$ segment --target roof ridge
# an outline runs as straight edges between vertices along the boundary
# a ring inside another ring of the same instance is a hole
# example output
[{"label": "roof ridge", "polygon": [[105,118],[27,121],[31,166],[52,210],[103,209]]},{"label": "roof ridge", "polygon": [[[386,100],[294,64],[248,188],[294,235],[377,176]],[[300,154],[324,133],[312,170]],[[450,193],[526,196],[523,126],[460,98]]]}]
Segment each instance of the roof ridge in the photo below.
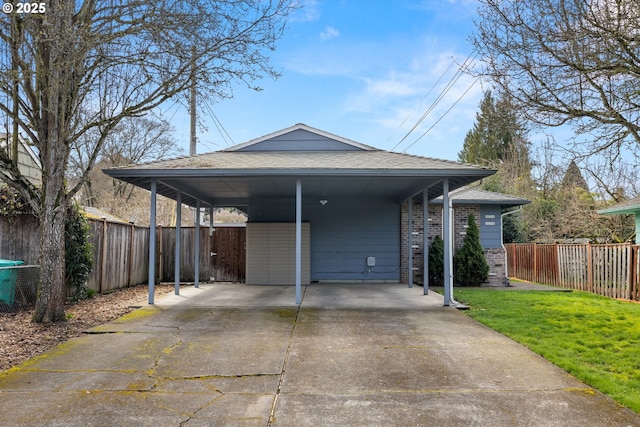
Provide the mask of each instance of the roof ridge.
[{"label": "roof ridge", "polygon": [[480,168],[488,170],[494,170],[485,166],[477,164],[470,163],[438,158],[407,153],[403,152],[399,152],[386,150],[380,150],[390,153],[395,154],[422,159],[444,162],[451,164],[468,166]]}]

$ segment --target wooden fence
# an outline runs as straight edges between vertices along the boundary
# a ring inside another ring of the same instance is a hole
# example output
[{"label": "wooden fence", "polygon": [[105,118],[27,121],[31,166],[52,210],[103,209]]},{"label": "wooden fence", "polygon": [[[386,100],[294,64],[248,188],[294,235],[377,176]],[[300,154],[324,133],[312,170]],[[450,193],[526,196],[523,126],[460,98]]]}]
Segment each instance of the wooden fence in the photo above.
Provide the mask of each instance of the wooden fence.
[{"label": "wooden fence", "polygon": [[211,244],[213,253],[212,260],[212,267],[215,279],[216,281],[245,282],[246,262],[246,228],[243,226],[224,226],[216,225]]},{"label": "wooden fence", "polygon": [[148,273],[149,227],[139,227],[132,224],[115,223],[104,220],[90,220],[89,223],[91,236],[90,241],[93,247],[94,266],[87,284],[89,288],[99,293],[103,293],[147,282]]},{"label": "wooden fence", "polygon": [[640,301],[640,245],[624,244],[590,245],[558,244],[549,245],[533,244],[506,244],[508,264],[508,275],[515,278],[589,292],[609,297]]},{"label": "wooden fence", "polygon": [[[105,220],[88,219],[93,249],[94,266],[87,283],[88,288],[100,293],[105,293],[118,289],[148,282],[149,234],[149,227],[141,227],[130,224],[112,222]],[[20,216],[9,221],[0,217],[0,259],[22,260],[27,264],[39,264],[39,230],[37,220],[31,216]],[[175,228],[157,228],[156,280],[161,281],[173,281],[175,268]],[[182,227],[181,232],[181,259],[180,280],[184,282],[193,282],[195,277],[194,254],[195,227]],[[200,281],[207,281],[213,276],[211,262],[211,241],[208,227],[200,227]]]},{"label": "wooden fence", "polygon": [[40,247],[40,234],[37,221],[35,217],[31,215],[21,215],[8,220],[4,217],[0,217],[0,259],[21,260],[26,264],[38,264]]}]

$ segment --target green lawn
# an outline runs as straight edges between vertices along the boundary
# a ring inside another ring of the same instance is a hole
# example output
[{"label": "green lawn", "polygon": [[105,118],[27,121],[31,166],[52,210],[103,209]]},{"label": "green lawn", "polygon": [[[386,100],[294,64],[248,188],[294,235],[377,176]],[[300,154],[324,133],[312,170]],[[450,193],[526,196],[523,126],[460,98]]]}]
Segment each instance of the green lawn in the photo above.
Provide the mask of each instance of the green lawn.
[{"label": "green lawn", "polygon": [[519,291],[506,291],[476,288],[454,288],[454,299],[471,307],[466,313],[478,321],[519,342],[586,383],[635,411],[640,413],[640,304],[618,301],[583,292]]}]

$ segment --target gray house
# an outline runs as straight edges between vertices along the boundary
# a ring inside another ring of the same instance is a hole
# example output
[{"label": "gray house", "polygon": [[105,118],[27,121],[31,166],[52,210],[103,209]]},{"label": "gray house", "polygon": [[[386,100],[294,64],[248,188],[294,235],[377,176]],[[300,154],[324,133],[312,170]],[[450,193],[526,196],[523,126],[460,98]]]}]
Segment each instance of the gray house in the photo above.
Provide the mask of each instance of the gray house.
[{"label": "gray house", "polygon": [[[385,151],[340,137],[302,124],[294,126],[220,151],[188,157],[105,170],[108,175],[150,190],[152,199],[151,224],[155,226],[155,196],[160,194],[187,205],[204,208],[223,207],[237,207],[247,212],[247,284],[295,284],[298,304],[300,300],[300,285],[314,282],[402,282],[402,205],[417,196],[430,201],[442,195],[445,202],[443,210],[448,213],[449,192],[496,172],[479,166]],[[445,214],[442,228],[450,230],[449,217]],[[153,261],[149,277],[151,290],[154,282]],[[155,242],[151,241],[150,257],[155,257]],[[452,251],[451,241],[445,241],[445,251]],[[450,289],[445,296],[445,305],[450,303]],[[450,276],[451,265],[446,265],[444,274]],[[421,230],[429,230],[426,220]],[[411,225],[407,231],[413,236]]]},{"label": "gray house", "polygon": [[[506,250],[503,244],[502,233],[503,217],[516,211],[514,209],[531,202],[525,199],[500,193],[483,190],[476,186],[457,189],[450,192],[452,241],[454,251],[462,247],[466,234],[468,214],[473,215],[479,227],[481,244],[490,267],[488,283],[493,286],[505,286],[507,277],[506,264]],[[418,197],[412,200],[412,215],[417,233],[413,240],[414,256],[412,269],[416,272],[413,276],[414,283],[423,283],[422,267],[422,259],[418,255],[424,250],[421,227],[423,220],[424,207],[422,198]],[[432,243],[436,235],[442,237],[443,223],[443,197],[441,196],[428,202],[428,246]],[[403,238],[403,261],[408,262],[408,254],[405,234]],[[408,203],[404,203],[403,208],[403,225],[407,222],[408,214]],[[408,268],[403,268],[403,281],[409,281]]]}]

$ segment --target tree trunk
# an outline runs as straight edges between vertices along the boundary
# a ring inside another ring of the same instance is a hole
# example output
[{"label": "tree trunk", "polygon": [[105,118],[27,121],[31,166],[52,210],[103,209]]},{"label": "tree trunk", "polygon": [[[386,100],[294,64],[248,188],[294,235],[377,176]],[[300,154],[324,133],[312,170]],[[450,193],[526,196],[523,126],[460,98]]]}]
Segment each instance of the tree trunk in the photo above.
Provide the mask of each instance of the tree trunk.
[{"label": "tree trunk", "polygon": [[36,322],[51,322],[62,321],[66,319],[64,311],[65,293],[65,222],[67,211],[64,169],[64,162],[69,149],[60,136],[59,121],[53,118],[48,121],[49,126],[47,130],[49,143],[41,154],[43,174],[42,198],[40,209],[40,256],[41,274],[35,311],[32,320]]},{"label": "tree trunk", "polygon": [[66,319],[64,311],[65,291],[65,225],[67,201],[65,182],[65,172],[70,150],[67,138],[70,128],[69,113],[72,109],[76,89],[73,77],[75,63],[78,59],[70,46],[71,41],[64,37],[72,26],[73,2],[52,2],[49,9],[51,21],[45,31],[57,31],[60,37],[49,40],[45,37],[37,52],[40,80],[39,102],[42,106],[41,119],[38,123],[37,133],[40,141],[40,155],[43,179],[40,209],[40,256],[41,274],[35,311],[32,320],[39,323],[58,322]]},{"label": "tree trunk", "polygon": [[40,219],[41,223],[40,227],[41,235],[40,245],[41,253],[40,263],[41,267],[41,277],[38,292],[38,297],[32,321],[42,323],[62,321],[66,319],[64,310],[65,292],[65,244],[64,240],[65,224],[65,209],[61,206],[53,207],[51,202],[55,202],[55,196],[46,196],[45,207]]}]

